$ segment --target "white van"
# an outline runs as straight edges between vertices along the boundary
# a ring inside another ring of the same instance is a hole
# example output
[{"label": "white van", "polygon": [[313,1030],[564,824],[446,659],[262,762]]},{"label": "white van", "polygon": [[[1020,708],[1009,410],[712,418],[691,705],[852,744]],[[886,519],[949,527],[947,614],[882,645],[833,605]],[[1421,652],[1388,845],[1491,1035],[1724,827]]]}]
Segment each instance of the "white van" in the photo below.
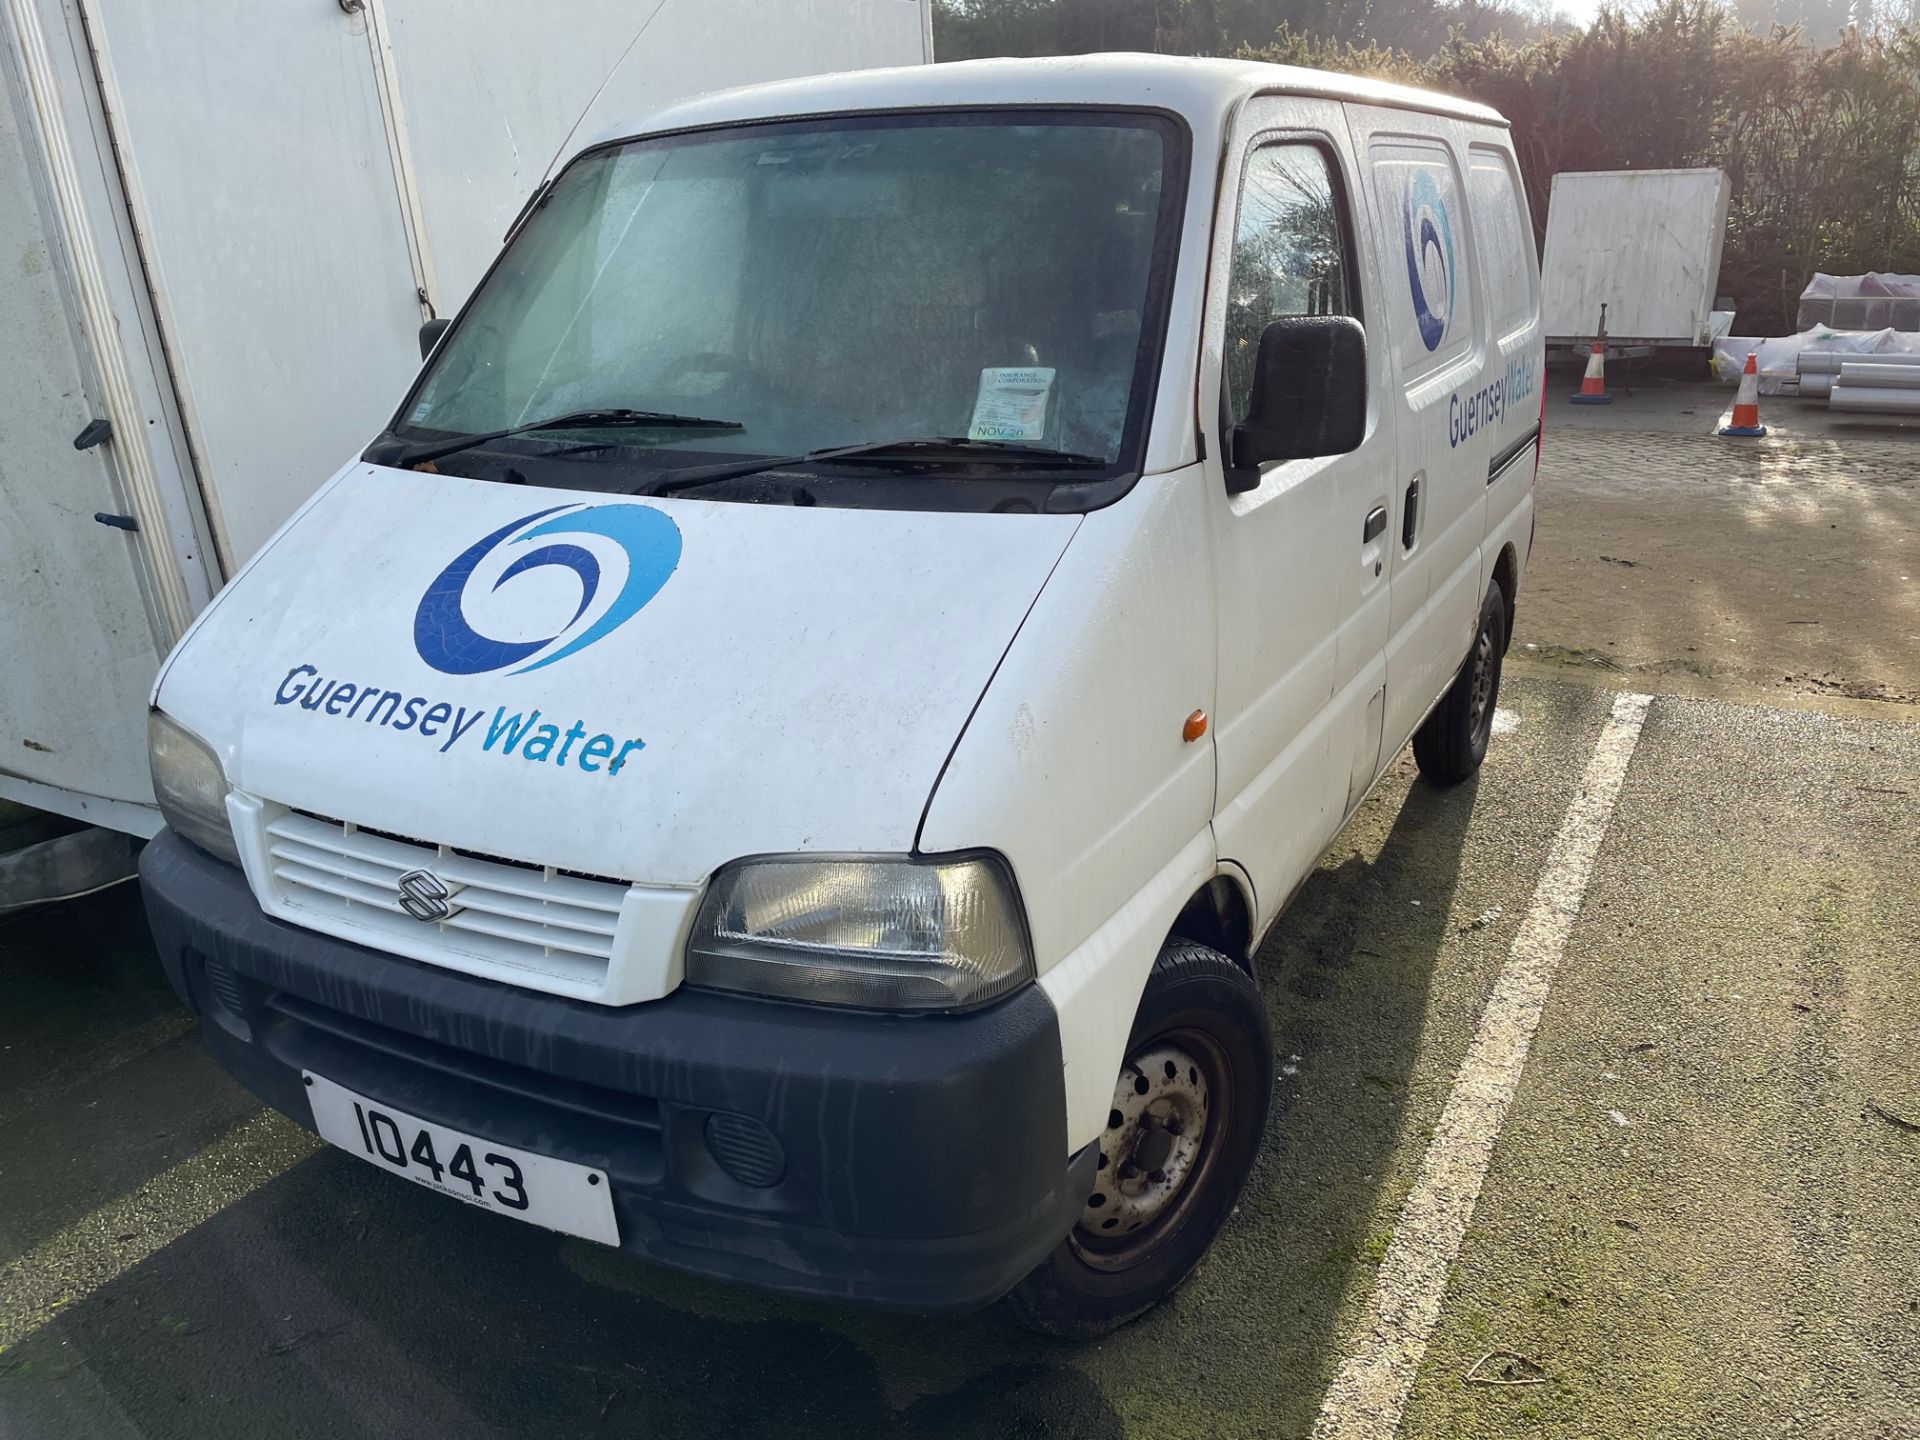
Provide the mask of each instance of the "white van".
[{"label": "white van", "polygon": [[1531,536],[1542,358],[1532,235],[1505,122],[1482,106],[1340,76],[1245,63],[1102,56],[870,72],[711,95],[587,144],[535,198],[383,434],[328,482],[220,596],[170,658],[153,695],[152,771],[170,827],[143,854],[144,886],[165,965],[221,1062],[265,1100],[354,1154],[458,1199],[711,1277],[913,1310],[965,1309],[1002,1297],[1053,1333],[1092,1334],[1148,1307],[1186,1276],[1230,1211],[1262,1137],[1273,1073],[1269,1022],[1251,959],[1265,931],[1404,741],[1432,781],[1459,782],[1481,763]]}]

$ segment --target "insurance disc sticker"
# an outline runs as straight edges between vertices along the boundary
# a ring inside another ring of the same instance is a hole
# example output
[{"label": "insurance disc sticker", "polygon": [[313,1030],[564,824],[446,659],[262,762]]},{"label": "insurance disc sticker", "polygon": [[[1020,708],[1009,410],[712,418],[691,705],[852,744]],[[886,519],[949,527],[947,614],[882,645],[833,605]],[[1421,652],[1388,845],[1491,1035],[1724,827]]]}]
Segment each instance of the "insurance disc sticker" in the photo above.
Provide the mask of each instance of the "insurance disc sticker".
[{"label": "insurance disc sticker", "polygon": [[1057,371],[1049,367],[990,367],[983,369],[968,436],[972,440],[1001,441],[1031,441],[1041,439],[1045,433],[1048,405]]}]

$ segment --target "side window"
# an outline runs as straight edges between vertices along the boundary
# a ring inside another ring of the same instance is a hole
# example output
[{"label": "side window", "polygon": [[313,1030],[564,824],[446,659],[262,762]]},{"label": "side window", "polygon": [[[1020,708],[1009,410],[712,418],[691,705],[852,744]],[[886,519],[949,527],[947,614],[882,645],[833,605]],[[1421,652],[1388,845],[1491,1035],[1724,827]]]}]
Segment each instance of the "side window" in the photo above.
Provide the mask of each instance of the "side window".
[{"label": "side window", "polygon": [[1283,142],[1260,147],[1250,157],[1243,180],[1229,276],[1225,336],[1225,382],[1231,424],[1247,418],[1259,341],[1267,325],[1277,318],[1302,315],[1359,315],[1346,205],[1327,150],[1311,142]]},{"label": "side window", "polygon": [[1467,269],[1469,239],[1454,161],[1445,145],[1429,140],[1399,139],[1376,142],[1370,152],[1382,269],[1405,278],[1387,285],[1399,291],[1388,303],[1402,378],[1410,383],[1469,353],[1474,343],[1473,286]]},{"label": "side window", "polygon": [[1509,157],[1502,151],[1476,146],[1470,151],[1469,196],[1482,263],[1482,279],[1494,334],[1501,338],[1529,324],[1535,309],[1532,225],[1526,214]]}]

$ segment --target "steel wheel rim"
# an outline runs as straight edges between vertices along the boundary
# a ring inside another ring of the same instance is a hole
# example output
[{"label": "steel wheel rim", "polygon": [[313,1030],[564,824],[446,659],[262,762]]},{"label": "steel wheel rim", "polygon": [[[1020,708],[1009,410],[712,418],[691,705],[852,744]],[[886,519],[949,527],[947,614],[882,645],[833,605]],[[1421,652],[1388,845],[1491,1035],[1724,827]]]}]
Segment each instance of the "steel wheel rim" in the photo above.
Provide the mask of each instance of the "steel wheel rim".
[{"label": "steel wheel rim", "polygon": [[1206,1189],[1230,1115],[1231,1096],[1224,1053],[1210,1037],[1184,1029],[1149,1039],[1129,1055],[1118,1080],[1108,1125],[1100,1137],[1095,1185],[1068,1240],[1082,1260],[1094,1268],[1118,1272],[1143,1262],[1163,1238],[1178,1230]]},{"label": "steel wheel rim", "polygon": [[1494,668],[1493,639],[1490,630],[1482,628],[1476,640],[1471,681],[1470,704],[1470,733],[1477,739],[1490,728]]}]

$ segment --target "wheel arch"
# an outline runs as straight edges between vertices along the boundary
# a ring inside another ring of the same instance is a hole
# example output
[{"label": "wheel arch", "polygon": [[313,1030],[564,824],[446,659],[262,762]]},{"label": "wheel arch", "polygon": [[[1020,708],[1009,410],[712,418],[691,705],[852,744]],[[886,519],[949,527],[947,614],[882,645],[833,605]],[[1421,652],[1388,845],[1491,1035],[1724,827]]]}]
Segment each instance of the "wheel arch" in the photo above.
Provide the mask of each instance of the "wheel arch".
[{"label": "wheel arch", "polygon": [[1235,869],[1224,869],[1198,888],[1187,900],[1175,920],[1168,937],[1179,936],[1204,944],[1231,958],[1241,969],[1253,974],[1254,909],[1243,878]]},{"label": "wheel arch", "polygon": [[1494,564],[1491,577],[1500,587],[1502,593],[1505,623],[1505,648],[1510,649],[1513,637],[1516,610],[1518,579],[1518,557],[1514,546],[1510,541],[1502,549]]}]

